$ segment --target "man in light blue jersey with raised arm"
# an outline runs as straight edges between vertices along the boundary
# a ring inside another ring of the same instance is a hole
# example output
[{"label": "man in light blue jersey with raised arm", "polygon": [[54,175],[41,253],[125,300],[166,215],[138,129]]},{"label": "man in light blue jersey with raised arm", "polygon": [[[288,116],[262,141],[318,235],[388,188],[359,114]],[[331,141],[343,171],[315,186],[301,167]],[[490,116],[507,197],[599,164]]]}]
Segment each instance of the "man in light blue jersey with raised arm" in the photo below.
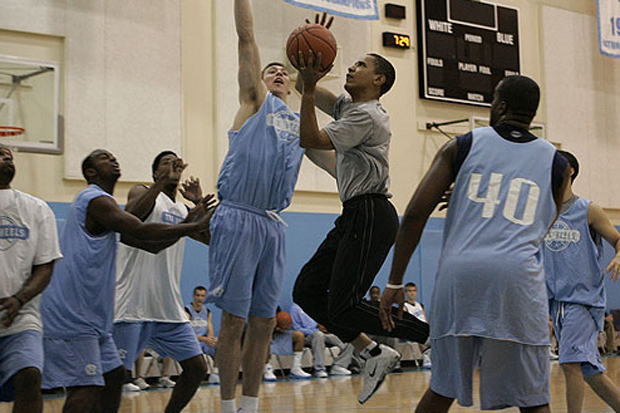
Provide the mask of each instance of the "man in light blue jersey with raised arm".
[{"label": "man in light blue jersey with raised arm", "polygon": [[172,225],[160,223],[143,223],[135,216],[121,209],[112,196],[116,182],[120,176],[120,168],[115,156],[105,150],[96,150],[87,156],[82,163],[82,172],[89,186],[77,195],[69,210],[60,238],[60,243],[64,257],[55,267],[51,283],[42,298],[41,311],[44,326],[43,331],[45,359],[43,375],[43,388],[67,388],[67,398],[63,407],[63,413],[77,413],[90,412],[115,413],[118,409],[126,371],[121,362],[112,335],[116,274],[117,233],[139,243],[152,242],[155,248],[161,243],[172,243],[184,236],[203,233],[208,229],[209,219],[207,212],[209,197],[204,198],[183,223]]},{"label": "man in light blue jersey with raised arm", "polygon": [[[491,109],[490,127],[476,129],[449,142],[440,149],[409,203],[398,233],[389,284],[401,285],[408,262],[420,239],[426,221],[451,184],[455,183],[445,224],[443,246],[429,313],[432,350],[432,373],[430,387],[417,406],[416,413],[446,413],[456,398],[461,406],[472,406],[473,372],[479,368],[481,409],[488,410],[517,406],[523,413],[549,413],[549,349],[548,308],[540,243],[558,214],[564,189],[568,183],[567,162],[549,142],[537,138],[528,131],[539,105],[540,91],[535,81],[523,76],[508,76],[496,86]],[[381,301],[382,318],[386,328],[392,328],[391,307],[395,303],[404,308],[404,289],[386,288]]]},{"label": "man in light blue jersey with raised arm", "polygon": [[[220,171],[218,182],[218,194],[221,202],[212,219],[209,265],[211,281],[207,301],[212,301],[223,310],[216,358],[220,373],[222,413],[236,412],[235,390],[240,364],[243,364],[243,394],[240,411],[254,413],[258,408],[258,394],[265,357],[275,323],[274,319],[284,274],[284,240],[285,226],[278,213],[289,206],[304,152],[299,145],[299,116],[286,106],[291,89],[291,81],[284,65],[280,63],[271,63],[261,70],[261,61],[254,33],[253,18],[249,0],[234,0],[235,23],[238,40],[238,74],[240,107],[229,132],[229,150]],[[240,338],[246,329],[242,356]]]},{"label": "man in light blue jersey with raised arm", "polygon": [[559,359],[566,381],[567,413],[578,413],[582,411],[584,395],[584,379],[596,394],[616,412],[620,412],[620,393],[606,373],[597,348],[598,331],[602,331],[606,304],[606,296],[604,282],[602,238],[607,241],[615,248],[615,255],[606,269],[615,282],[620,274],[620,234],[612,225],[601,207],[582,197],[575,195],[572,190],[572,185],[579,172],[579,163],[575,156],[565,151],[560,151],[570,164],[570,183],[563,195],[561,214],[545,238],[543,251],[550,311],[560,351]]}]

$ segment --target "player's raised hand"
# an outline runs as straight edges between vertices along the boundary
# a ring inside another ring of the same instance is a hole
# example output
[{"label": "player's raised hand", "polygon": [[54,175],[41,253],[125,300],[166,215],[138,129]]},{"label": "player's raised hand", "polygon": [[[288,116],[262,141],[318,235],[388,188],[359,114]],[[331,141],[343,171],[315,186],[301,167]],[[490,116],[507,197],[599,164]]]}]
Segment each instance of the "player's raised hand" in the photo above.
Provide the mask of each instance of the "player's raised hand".
[{"label": "player's raised hand", "polygon": [[179,191],[184,198],[191,202],[195,205],[202,199],[202,190],[200,184],[199,178],[194,178],[193,176],[189,176],[191,177],[183,182]]},{"label": "player's raised hand", "polygon": [[[315,23],[323,26],[328,29],[330,28],[333,23],[334,19],[334,16],[330,16],[328,21],[327,19],[327,15],[326,11],[321,14],[317,13],[315,16]],[[307,19],[305,20],[307,24],[311,24],[311,22]]]},{"label": "player's raised hand", "polygon": [[607,267],[607,271],[610,275],[610,279],[616,282],[618,281],[620,274],[620,255],[616,255],[611,261]]},{"label": "player's raised hand", "polygon": [[382,295],[380,302],[380,318],[384,329],[391,332],[395,327],[395,322],[392,315],[392,308],[394,304],[398,304],[398,319],[402,321],[404,309],[404,288],[396,289],[392,289],[386,287]]}]

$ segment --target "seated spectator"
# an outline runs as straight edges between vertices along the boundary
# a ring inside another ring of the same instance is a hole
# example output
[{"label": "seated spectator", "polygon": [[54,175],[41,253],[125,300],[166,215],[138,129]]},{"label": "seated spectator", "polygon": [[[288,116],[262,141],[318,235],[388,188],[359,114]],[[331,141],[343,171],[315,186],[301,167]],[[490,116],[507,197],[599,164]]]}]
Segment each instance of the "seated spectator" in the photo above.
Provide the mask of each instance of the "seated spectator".
[{"label": "seated spectator", "polygon": [[[421,303],[416,301],[417,295],[417,284],[410,282],[405,285],[406,300],[404,306],[405,311],[422,321],[427,322],[427,320],[424,305]],[[424,368],[429,369],[431,368],[430,353],[430,347],[417,343],[411,343],[414,350],[414,357],[416,358],[416,362],[421,364]]]},{"label": "seated spectator", "polygon": [[291,323],[277,323],[274,329],[270,350],[267,356],[267,362],[264,368],[263,377],[263,381],[274,381],[277,379],[274,373],[274,369],[270,362],[271,354],[282,355],[286,355],[291,354],[291,348],[294,356],[293,365],[290,372],[290,377],[294,379],[308,379],[312,375],[307,373],[301,368],[304,344],[304,334],[291,328]]},{"label": "seated spectator", "polygon": [[[212,320],[212,313],[204,304],[207,292],[206,288],[202,286],[196,286],[193,292],[193,300],[184,308],[196,335],[202,350],[210,359],[208,362],[210,365],[214,365],[214,361],[217,343],[217,338],[214,332]],[[211,374],[209,376],[209,384],[219,384],[219,372],[217,367],[213,367]]]},{"label": "seated spectator", "polygon": [[370,301],[378,303],[380,300],[381,295],[381,291],[379,287],[377,286],[372,286],[369,291],[369,293]]},{"label": "seated spectator", "polygon": [[325,378],[328,376],[324,362],[324,353],[327,345],[337,346],[341,351],[334,360],[330,373],[333,375],[351,375],[351,373],[347,368],[350,364],[353,352],[353,346],[344,344],[336,335],[330,333],[322,326],[318,324],[301,309],[297,304],[293,304],[289,310],[292,320],[292,328],[303,333],[305,337],[305,344],[310,345],[313,353],[315,376],[319,378]]}]

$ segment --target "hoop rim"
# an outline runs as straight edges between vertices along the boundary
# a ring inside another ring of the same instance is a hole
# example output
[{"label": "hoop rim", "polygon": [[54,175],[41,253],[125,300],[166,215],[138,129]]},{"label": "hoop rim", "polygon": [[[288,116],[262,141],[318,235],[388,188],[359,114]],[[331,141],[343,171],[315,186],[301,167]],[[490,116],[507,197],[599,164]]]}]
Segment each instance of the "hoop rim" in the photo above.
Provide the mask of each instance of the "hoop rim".
[{"label": "hoop rim", "polygon": [[12,126],[0,126],[0,137],[16,136],[24,133],[25,132],[25,128]]}]

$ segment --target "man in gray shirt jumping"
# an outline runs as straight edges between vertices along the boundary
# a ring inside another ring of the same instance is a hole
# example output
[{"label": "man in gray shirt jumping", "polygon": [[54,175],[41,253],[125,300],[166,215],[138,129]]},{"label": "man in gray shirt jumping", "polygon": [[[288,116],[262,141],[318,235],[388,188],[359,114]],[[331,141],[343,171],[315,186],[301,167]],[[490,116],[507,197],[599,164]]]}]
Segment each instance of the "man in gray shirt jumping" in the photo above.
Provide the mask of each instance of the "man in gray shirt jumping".
[{"label": "man in gray shirt jumping", "polygon": [[[373,341],[366,334],[398,337],[424,343],[428,336],[428,325],[406,313],[391,332],[384,330],[380,320],[378,307],[362,300],[374,280],[395,240],[399,224],[397,212],[389,199],[389,165],[388,154],[391,135],[388,114],[379,101],[380,96],[389,91],[395,80],[395,69],[389,61],[377,54],[367,54],[350,66],[346,78],[345,89],[351,97],[337,95],[315,85],[330,70],[320,71],[321,57],[311,53],[307,56],[300,55],[295,65],[300,72],[296,88],[302,92],[300,131],[300,145],[308,150],[306,154],[313,162],[336,178],[344,211],[314,255],[304,266],[296,281],[293,298],[312,318],[345,341],[353,344],[365,360],[364,384],[358,400],[362,404],[371,397],[401,357],[396,351]],[[314,105],[335,119],[322,129],[318,127]],[[388,288],[404,288],[389,285]]]}]

